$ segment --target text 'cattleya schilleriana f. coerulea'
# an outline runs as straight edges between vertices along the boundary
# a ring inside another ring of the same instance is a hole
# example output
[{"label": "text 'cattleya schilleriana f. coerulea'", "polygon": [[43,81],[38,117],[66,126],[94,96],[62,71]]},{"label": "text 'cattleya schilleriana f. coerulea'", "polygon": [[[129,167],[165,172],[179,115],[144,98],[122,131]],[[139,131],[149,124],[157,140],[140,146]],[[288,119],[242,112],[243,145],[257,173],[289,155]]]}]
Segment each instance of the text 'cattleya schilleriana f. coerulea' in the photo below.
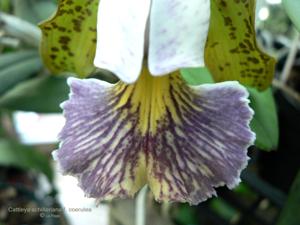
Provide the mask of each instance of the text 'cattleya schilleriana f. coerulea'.
[{"label": "text 'cattleya schilleriana f. coerulea'", "polygon": [[179,69],[189,67],[199,67],[204,65],[204,49],[209,26],[210,12],[210,0],[204,0],[121,0],[101,0],[98,11],[97,28],[97,47],[94,63],[97,67],[109,70],[117,75],[121,80],[116,84],[111,84],[95,79],[81,79],[69,78],[68,83],[71,89],[70,99],[62,104],[66,119],[66,123],[60,135],[61,144],[55,155],[63,172],[77,177],[81,188],[85,191],[86,195],[101,200],[131,197],[147,183],[158,201],[186,202],[196,204],[205,200],[215,194],[215,187],[226,185],[231,189],[239,183],[241,170],[247,165],[247,148],[253,143],[255,136],[248,126],[254,112],[248,106],[248,94],[245,88],[236,82],[227,82],[194,86],[187,85],[180,76]]}]

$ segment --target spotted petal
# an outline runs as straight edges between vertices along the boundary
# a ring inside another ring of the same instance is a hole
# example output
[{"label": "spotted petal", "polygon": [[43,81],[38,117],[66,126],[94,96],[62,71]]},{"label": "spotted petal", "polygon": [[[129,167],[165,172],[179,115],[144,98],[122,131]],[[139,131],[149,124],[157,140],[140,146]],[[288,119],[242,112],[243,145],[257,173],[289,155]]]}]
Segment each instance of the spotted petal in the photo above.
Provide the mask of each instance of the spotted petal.
[{"label": "spotted petal", "polygon": [[45,64],[52,73],[57,74],[61,74],[65,72],[70,72],[75,75],[81,77],[86,77],[92,73],[95,69],[93,61],[95,55],[96,37],[96,25],[97,11],[99,0],[91,0],[87,1],[79,0],[59,0],[57,12],[52,17],[40,24],[42,32],[41,49],[40,47],[41,56]]},{"label": "spotted petal", "polygon": [[191,87],[184,83],[178,72],[162,77],[152,77],[146,68],[143,72],[137,83],[130,85],[120,83],[113,85],[94,79],[83,80],[71,79],[69,83],[72,93],[69,100],[63,104],[66,123],[60,135],[62,143],[56,154],[57,159],[64,173],[78,176],[80,185],[88,196],[102,200],[118,197],[122,198],[132,196],[143,186],[148,183],[157,201],[176,201],[196,204],[215,194],[215,187],[226,185],[230,188],[234,187],[239,181],[240,172],[247,165],[247,147],[253,143],[254,135],[248,126],[253,113],[248,104],[246,89],[236,82],[228,82]]},{"label": "spotted petal", "polygon": [[262,51],[260,49],[256,42],[255,23],[255,12],[256,0],[211,0],[211,16],[210,27],[205,52],[205,62],[216,82],[231,80],[236,80],[245,85],[254,87],[261,91],[267,89],[270,85],[274,76],[275,64],[275,59]]}]

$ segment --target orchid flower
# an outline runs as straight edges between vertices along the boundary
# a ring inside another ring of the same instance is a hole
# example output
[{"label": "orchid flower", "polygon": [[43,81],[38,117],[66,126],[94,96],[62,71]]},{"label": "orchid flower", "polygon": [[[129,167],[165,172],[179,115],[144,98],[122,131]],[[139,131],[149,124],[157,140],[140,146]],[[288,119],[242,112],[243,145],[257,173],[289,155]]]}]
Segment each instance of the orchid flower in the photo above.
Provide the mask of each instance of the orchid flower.
[{"label": "orchid flower", "polygon": [[97,29],[97,47],[94,63],[97,67],[109,70],[117,75],[121,79],[116,85],[95,79],[83,79],[69,78],[68,83],[71,89],[70,99],[61,104],[66,118],[66,123],[60,135],[61,145],[55,156],[63,172],[77,177],[80,186],[88,196],[101,200],[132,197],[147,183],[158,201],[187,202],[191,204],[197,204],[216,194],[215,187],[226,185],[231,189],[239,183],[241,171],[246,167],[248,159],[247,148],[254,143],[255,136],[248,126],[254,112],[248,105],[248,91],[236,81],[190,86],[181,78],[179,68],[204,66],[204,49],[209,26],[210,12],[210,0],[191,0],[187,1],[173,0],[101,0],[98,10]]}]

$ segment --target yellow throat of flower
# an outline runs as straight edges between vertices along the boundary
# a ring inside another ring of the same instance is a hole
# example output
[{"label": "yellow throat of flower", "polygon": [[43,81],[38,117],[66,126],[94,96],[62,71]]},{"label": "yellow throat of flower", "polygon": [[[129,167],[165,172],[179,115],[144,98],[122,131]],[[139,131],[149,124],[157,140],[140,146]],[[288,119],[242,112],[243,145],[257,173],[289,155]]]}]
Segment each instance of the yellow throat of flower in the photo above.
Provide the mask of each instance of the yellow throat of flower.
[{"label": "yellow throat of flower", "polygon": [[[175,122],[180,122],[173,100],[179,100],[176,102],[182,102],[177,98],[181,97],[184,98],[184,96],[175,94],[181,91],[182,86],[187,87],[182,79],[179,71],[172,73],[173,74],[158,77],[152,76],[146,66],[144,66],[141,75],[136,83],[128,85],[121,82],[117,85],[115,90],[119,96],[121,95],[119,102],[116,106],[116,109],[127,106],[131,113],[136,113],[138,110],[139,116],[139,122],[140,130],[143,135],[147,133],[154,134],[157,129],[157,125],[169,112]],[[125,119],[127,115],[123,115]]]}]

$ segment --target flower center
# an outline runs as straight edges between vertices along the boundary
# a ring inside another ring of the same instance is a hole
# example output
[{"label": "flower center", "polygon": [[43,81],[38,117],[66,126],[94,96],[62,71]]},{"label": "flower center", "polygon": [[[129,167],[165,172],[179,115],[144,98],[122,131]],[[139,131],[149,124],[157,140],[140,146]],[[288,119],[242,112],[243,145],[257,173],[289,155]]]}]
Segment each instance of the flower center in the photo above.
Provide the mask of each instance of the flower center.
[{"label": "flower center", "polygon": [[129,113],[136,114],[138,111],[139,117],[139,124],[142,134],[148,133],[152,134],[156,132],[158,123],[163,122],[162,119],[166,116],[171,116],[175,122],[179,122],[178,113],[175,108],[173,102],[179,96],[175,94],[177,90],[183,86],[188,87],[185,85],[181,85],[185,82],[181,78],[179,72],[167,76],[155,77],[151,75],[147,67],[148,66],[144,66],[141,75],[136,83],[131,85],[121,84],[123,85],[117,85],[115,91],[121,96],[117,105],[116,104],[116,109],[127,106],[130,111]]}]

